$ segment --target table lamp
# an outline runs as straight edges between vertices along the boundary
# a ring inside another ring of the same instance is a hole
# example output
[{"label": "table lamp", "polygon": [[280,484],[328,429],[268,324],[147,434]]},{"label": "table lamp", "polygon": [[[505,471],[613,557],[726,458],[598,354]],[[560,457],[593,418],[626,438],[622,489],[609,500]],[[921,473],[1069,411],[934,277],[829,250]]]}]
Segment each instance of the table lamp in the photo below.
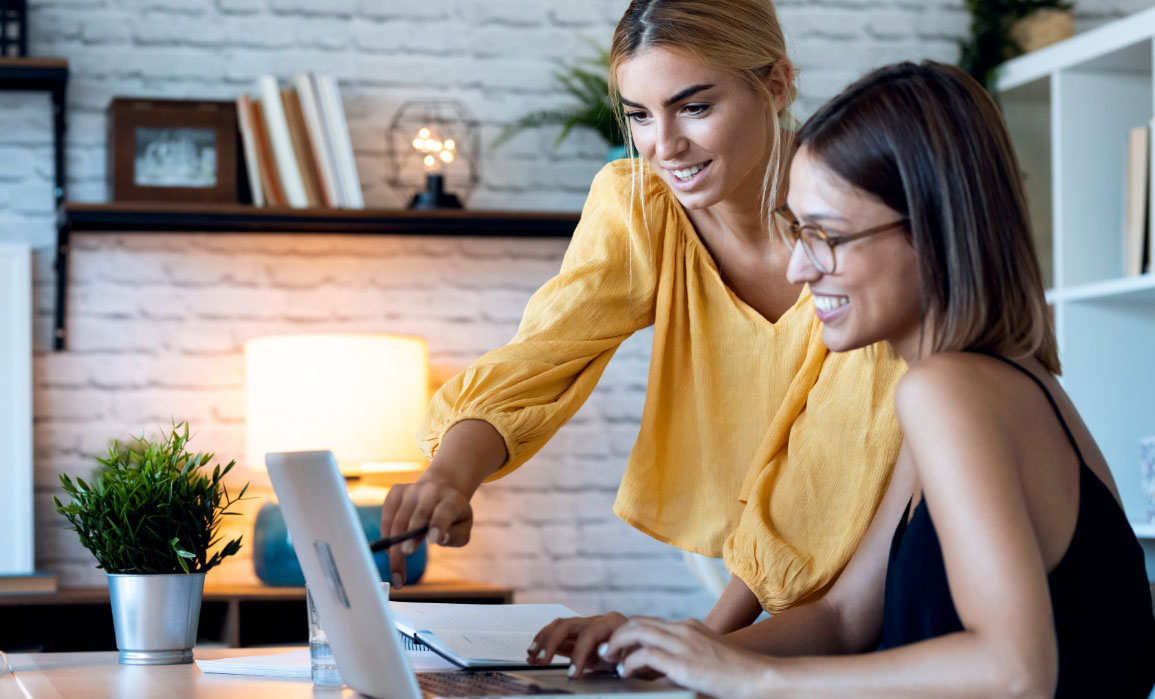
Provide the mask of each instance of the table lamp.
[{"label": "table lamp", "polygon": [[[350,495],[370,541],[380,537],[380,510],[388,485],[414,481],[427,464],[416,443],[427,399],[429,382],[427,348],[423,339],[394,335],[319,334],[270,336],[251,340],[245,345],[246,465],[251,470],[265,471],[264,454],[275,451],[330,450],[350,485]],[[266,502],[258,513],[254,530],[254,565],[257,576],[266,584],[278,586],[304,585],[304,579],[291,546],[279,506]],[[419,579],[427,562],[424,545],[407,558],[407,585]],[[390,579],[387,554],[374,555],[384,581]]]}]

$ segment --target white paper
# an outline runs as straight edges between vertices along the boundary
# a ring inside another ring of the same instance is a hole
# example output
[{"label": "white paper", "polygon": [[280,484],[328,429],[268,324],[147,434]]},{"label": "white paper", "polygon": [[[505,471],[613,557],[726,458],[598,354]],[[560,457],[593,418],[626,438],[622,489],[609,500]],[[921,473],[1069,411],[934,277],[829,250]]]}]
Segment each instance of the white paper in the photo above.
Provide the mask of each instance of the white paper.
[{"label": "white paper", "polygon": [[469,664],[495,664],[504,665],[527,664],[527,649],[537,632],[510,632],[488,633],[473,631],[453,631],[441,630],[427,638],[425,633],[419,633],[419,637],[431,645],[435,645],[444,652],[450,652]]}]

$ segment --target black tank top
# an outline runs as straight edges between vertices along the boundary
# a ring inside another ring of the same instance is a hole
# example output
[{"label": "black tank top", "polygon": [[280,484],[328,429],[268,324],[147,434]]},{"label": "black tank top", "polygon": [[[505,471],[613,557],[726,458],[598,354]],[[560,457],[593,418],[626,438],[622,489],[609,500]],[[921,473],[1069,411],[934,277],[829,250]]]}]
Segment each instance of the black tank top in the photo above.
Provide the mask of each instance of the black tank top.
[{"label": "black tank top", "polygon": [[[1003,357],[983,352],[1027,374],[1045,394],[1079,460],[1079,508],[1074,532],[1067,551],[1048,576],[1058,648],[1059,668],[1056,697],[1147,697],[1155,682],[1155,626],[1143,552],[1124,513],[1106,485],[1089,468],[1047,387],[1026,369]],[[964,630],[950,593],[940,544],[924,497],[908,521],[910,503],[893,537],[886,577],[881,650]]]}]

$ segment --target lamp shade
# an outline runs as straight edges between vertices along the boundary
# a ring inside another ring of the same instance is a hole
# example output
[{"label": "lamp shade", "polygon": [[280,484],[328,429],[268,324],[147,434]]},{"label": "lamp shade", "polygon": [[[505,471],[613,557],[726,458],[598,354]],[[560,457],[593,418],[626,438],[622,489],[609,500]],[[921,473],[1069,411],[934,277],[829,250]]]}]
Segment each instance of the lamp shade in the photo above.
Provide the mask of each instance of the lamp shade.
[{"label": "lamp shade", "polygon": [[417,437],[428,396],[428,354],[425,342],[419,338],[391,335],[357,335],[329,334],[272,336],[250,340],[245,347],[246,417],[246,459],[250,469],[264,469],[264,454],[274,451],[331,450],[344,474],[352,476],[380,476],[414,474],[426,465],[417,445]]}]

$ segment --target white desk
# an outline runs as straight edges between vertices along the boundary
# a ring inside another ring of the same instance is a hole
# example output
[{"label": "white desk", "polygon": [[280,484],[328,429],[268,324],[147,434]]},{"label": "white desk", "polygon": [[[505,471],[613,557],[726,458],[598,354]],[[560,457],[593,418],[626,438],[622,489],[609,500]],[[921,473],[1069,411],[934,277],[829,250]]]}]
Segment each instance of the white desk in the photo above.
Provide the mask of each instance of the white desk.
[{"label": "white desk", "polygon": [[[43,653],[7,654],[13,671],[0,677],[0,699],[161,699],[165,698],[262,699],[289,699],[320,697],[332,699],[361,696],[347,688],[314,687],[310,680],[281,679],[202,673],[195,664],[156,666],[130,666],[118,664],[117,651],[83,653]],[[247,649],[194,649],[195,656],[204,659],[243,656],[283,652],[292,648]]]}]

